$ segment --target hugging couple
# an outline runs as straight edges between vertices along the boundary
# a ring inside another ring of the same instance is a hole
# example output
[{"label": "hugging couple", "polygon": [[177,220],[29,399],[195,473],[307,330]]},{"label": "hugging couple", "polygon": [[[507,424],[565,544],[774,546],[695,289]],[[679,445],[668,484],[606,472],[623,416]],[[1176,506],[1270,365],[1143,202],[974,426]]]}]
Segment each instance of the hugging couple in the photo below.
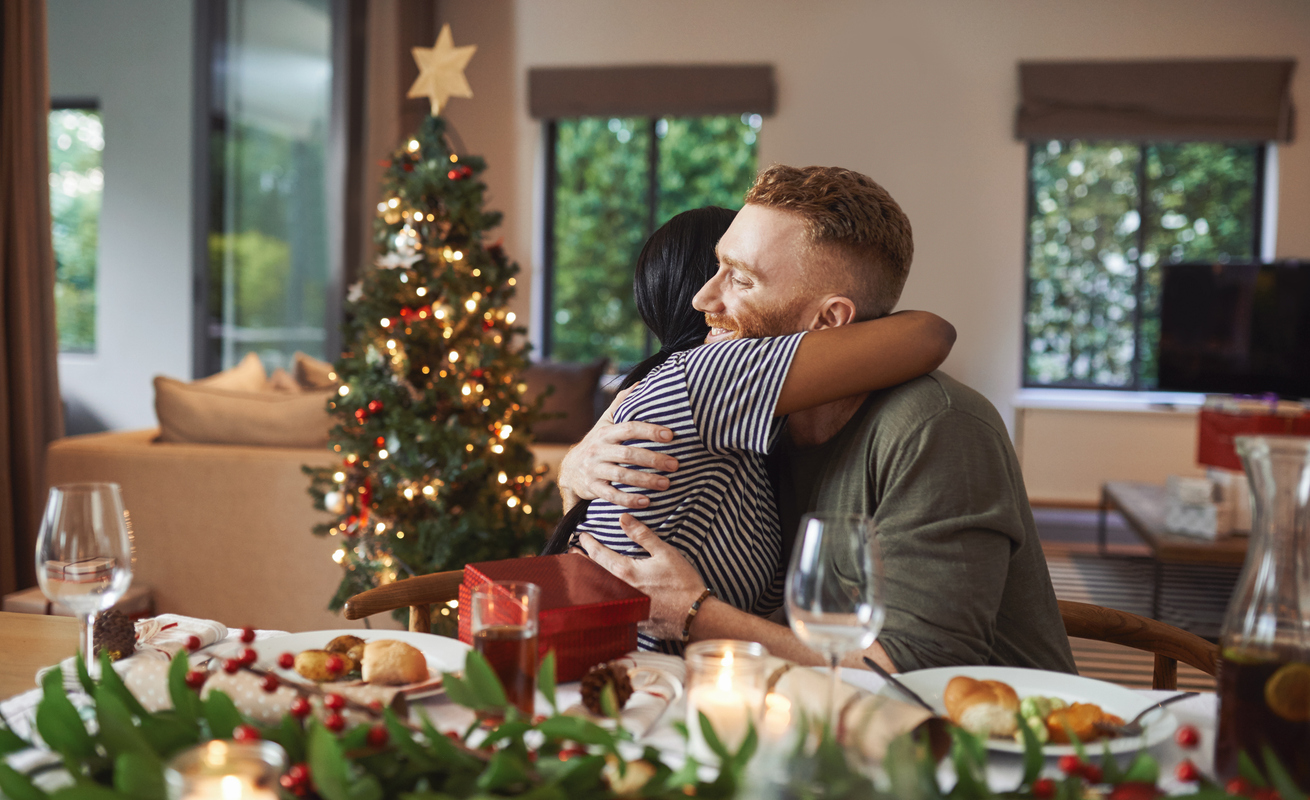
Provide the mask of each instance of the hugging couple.
[{"label": "hugging couple", "polygon": [[936,370],[956,338],[953,327],[930,312],[892,312],[907,278],[913,251],[910,221],[885,189],[864,175],[840,168],[774,166],[759,175],[739,212],[709,207],[679,214],[652,235],[639,257],[633,282],[638,311],[664,346],[633,370],[607,414],[563,462],[558,480],[567,512],[545,552],[582,552],[653,599],[641,646],[678,653],[689,640],[728,638],[760,641],[774,655],[800,663],[821,665],[824,657],[801,644],[781,617],[783,579],[800,517],[809,512],[868,514],[875,522],[883,563],[886,619],[876,642],[866,650],[847,654],[842,664],[862,668],[865,655],[892,672],[951,665],[1007,665],[1073,672],[1074,665],[1013,448],[998,413],[980,394]]}]

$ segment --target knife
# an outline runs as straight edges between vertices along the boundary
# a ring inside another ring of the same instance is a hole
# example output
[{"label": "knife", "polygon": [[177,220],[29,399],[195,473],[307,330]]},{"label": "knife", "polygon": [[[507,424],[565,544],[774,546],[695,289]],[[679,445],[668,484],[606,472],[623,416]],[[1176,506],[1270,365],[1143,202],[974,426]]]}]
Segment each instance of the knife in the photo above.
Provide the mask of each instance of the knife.
[{"label": "knife", "polygon": [[899,691],[905,696],[937,717],[939,712],[880,665],[866,655],[863,659],[870,669]]}]

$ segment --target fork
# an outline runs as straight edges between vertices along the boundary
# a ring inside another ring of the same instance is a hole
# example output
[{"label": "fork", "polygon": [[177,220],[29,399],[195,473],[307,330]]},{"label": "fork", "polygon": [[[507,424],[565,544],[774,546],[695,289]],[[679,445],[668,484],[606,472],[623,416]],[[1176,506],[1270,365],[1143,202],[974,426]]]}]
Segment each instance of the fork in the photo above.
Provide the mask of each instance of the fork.
[{"label": "fork", "polygon": [[1094,727],[1100,732],[1118,737],[1133,737],[1140,736],[1144,730],[1141,721],[1148,714],[1167,705],[1195,696],[1199,692],[1189,691],[1172,696],[1150,706],[1145,709],[1123,725],[1116,725],[1100,722],[1094,723]]}]

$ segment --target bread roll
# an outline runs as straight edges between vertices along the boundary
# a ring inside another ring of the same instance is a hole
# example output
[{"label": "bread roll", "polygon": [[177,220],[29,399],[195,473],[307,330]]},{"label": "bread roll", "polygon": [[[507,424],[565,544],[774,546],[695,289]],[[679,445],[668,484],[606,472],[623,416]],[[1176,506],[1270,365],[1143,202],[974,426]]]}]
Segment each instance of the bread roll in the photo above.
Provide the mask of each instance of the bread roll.
[{"label": "bread roll", "polygon": [[951,721],[973,734],[986,736],[1011,737],[1017,729],[1016,713],[1019,707],[1019,699],[1014,689],[1005,683],[991,680],[980,681],[966,676],[957,676],[949,682],[943,694],[944,703]]},{"label": "bread roll", "polygon": [[403,642],[394,640],[379,640],[367,642],[364,647],[362,665],[362,679],[369,684],[400,685],[422,682],[429,678],[429,672],[425,657],[419,650]]}]

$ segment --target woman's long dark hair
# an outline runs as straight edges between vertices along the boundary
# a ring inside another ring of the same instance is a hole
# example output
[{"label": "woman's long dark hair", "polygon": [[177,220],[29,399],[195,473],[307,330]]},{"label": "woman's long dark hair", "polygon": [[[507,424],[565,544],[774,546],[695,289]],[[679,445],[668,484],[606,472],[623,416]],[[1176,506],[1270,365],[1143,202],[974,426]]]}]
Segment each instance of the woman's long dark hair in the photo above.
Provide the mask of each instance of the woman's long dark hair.
[{"label": "woman's long dark hair", "polygon": [[[634,366],[620,385],[620,391],[634,385],[675,353],[703,344],[709,331],[704,315],[692,307],[693,296],[717,271],[716,245],[735,217],[735,211],[713,206],[684,212],[672,218],[647,240],[638,259],[634,275],[634,296],[637,309],[644,323],[662,344],[656,353]],[[543,550],[543,556],[564,553],[575,530],[585,517],[590,501],[579,501],[561,520]]]}]

